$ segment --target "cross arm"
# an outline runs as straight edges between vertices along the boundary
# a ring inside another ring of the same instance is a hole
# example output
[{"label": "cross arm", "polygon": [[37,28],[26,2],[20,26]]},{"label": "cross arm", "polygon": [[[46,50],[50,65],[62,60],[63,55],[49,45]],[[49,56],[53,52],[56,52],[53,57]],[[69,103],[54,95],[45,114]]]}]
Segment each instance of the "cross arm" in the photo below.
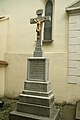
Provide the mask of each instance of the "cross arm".
[{"label": "cross arm", "polygon": [[35,24],[37,22],[37,18],[32,18],[31,20],[30,18],[30,23],[33,24]]},{"label": "cross arm", "polygon": [[50,16],[46,16],[41,18],[34,18],[30,19],[30,23],[33,24],[37,23],[37,20],[39,19],[41,22],[46,21],[51,21],[51,17]]}]

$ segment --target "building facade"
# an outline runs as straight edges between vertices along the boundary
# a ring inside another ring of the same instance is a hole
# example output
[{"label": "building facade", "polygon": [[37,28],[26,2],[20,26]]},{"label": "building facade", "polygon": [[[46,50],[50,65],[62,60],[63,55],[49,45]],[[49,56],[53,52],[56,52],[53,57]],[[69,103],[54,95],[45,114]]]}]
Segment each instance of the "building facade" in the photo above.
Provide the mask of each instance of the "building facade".
[{"label": "building facade", "polygon": [[[0,3],[0,14],[1,18],[2,16],[4,17],[0,19],[0,60],[8,63],[8,65],[0,64],[0,96],[15,97],[17,97],[22,90],[23,90],[24,84],[27,74],[27,58],[32,56],[32,52],[34,51],[36,38],[36,25],[31,25],[30,23],[30,19],[36,17],[36,10],[39,9],[43,9],[45,14],[45,7],[47,0],[1,0]],[[80,22],[80,0],[75,1],[73,0],[52,0],[53,5],[52,22],[52,42],[47,42],[43,43],[43,46],[44,56],[48,58],[49,60],[49,80],[50,78],[52,88],[54,92],[56,102],[61,102],[65,101],[70,102],[74,102],[80,99],[79,90],[80,92],[80,65],[79,60],[80,60],[79,56],[80,48],[80,33],[79,35],[80,30],[79,26]],[[44,36],[43,34],[42,39],[44,42]]]}]

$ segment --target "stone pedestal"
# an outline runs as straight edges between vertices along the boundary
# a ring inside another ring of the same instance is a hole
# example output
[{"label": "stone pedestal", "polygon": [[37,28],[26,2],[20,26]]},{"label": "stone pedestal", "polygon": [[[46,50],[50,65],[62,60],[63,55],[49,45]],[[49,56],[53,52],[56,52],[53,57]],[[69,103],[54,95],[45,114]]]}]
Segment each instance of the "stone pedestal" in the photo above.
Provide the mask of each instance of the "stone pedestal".
[{"label": "stone pedestal", "polygon": [[48,66],[49,68],[48,60],[46,58],[42,57],[33,57],[26,60],[28,61],[27,65],[28,63],[27,72],[27,79],[24,83],[24,91],[23,89],[22,94],[19,95],[19,102],[17,104],[17,109],[15,111],[11,112],[9,116],[9,120],[58,120],[59,118],[59,110],[55,108],[54,100],[54,96],[52,91],[51,88],[51,82],[49,80],[48,75],[49,71]]}]

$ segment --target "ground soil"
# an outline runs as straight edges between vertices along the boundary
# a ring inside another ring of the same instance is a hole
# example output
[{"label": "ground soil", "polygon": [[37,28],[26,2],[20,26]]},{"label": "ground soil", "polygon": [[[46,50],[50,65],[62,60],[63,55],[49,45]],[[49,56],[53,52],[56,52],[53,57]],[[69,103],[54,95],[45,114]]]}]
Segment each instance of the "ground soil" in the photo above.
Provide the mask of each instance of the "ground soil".
[{"label": "ground soil", "polygon": [[15,99],[1,98],[0,100],[3,101],[4,101],[4,103],[3,107],[0,107],[0,120],[9,120],[9,113],[15,109],[16,107],[17,100]]}]

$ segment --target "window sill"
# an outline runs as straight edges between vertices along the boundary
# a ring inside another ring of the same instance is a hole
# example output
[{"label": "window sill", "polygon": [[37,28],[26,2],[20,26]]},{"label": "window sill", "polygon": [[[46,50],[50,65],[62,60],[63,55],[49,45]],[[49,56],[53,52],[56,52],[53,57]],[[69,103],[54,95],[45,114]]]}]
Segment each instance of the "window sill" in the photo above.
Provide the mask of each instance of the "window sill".
[{"label": "window sill", "polygon": [[44,45],[45,44],[47,43],[48,44],[49,43],[50,44],[55,40],[44,40],[42,41]]}]

